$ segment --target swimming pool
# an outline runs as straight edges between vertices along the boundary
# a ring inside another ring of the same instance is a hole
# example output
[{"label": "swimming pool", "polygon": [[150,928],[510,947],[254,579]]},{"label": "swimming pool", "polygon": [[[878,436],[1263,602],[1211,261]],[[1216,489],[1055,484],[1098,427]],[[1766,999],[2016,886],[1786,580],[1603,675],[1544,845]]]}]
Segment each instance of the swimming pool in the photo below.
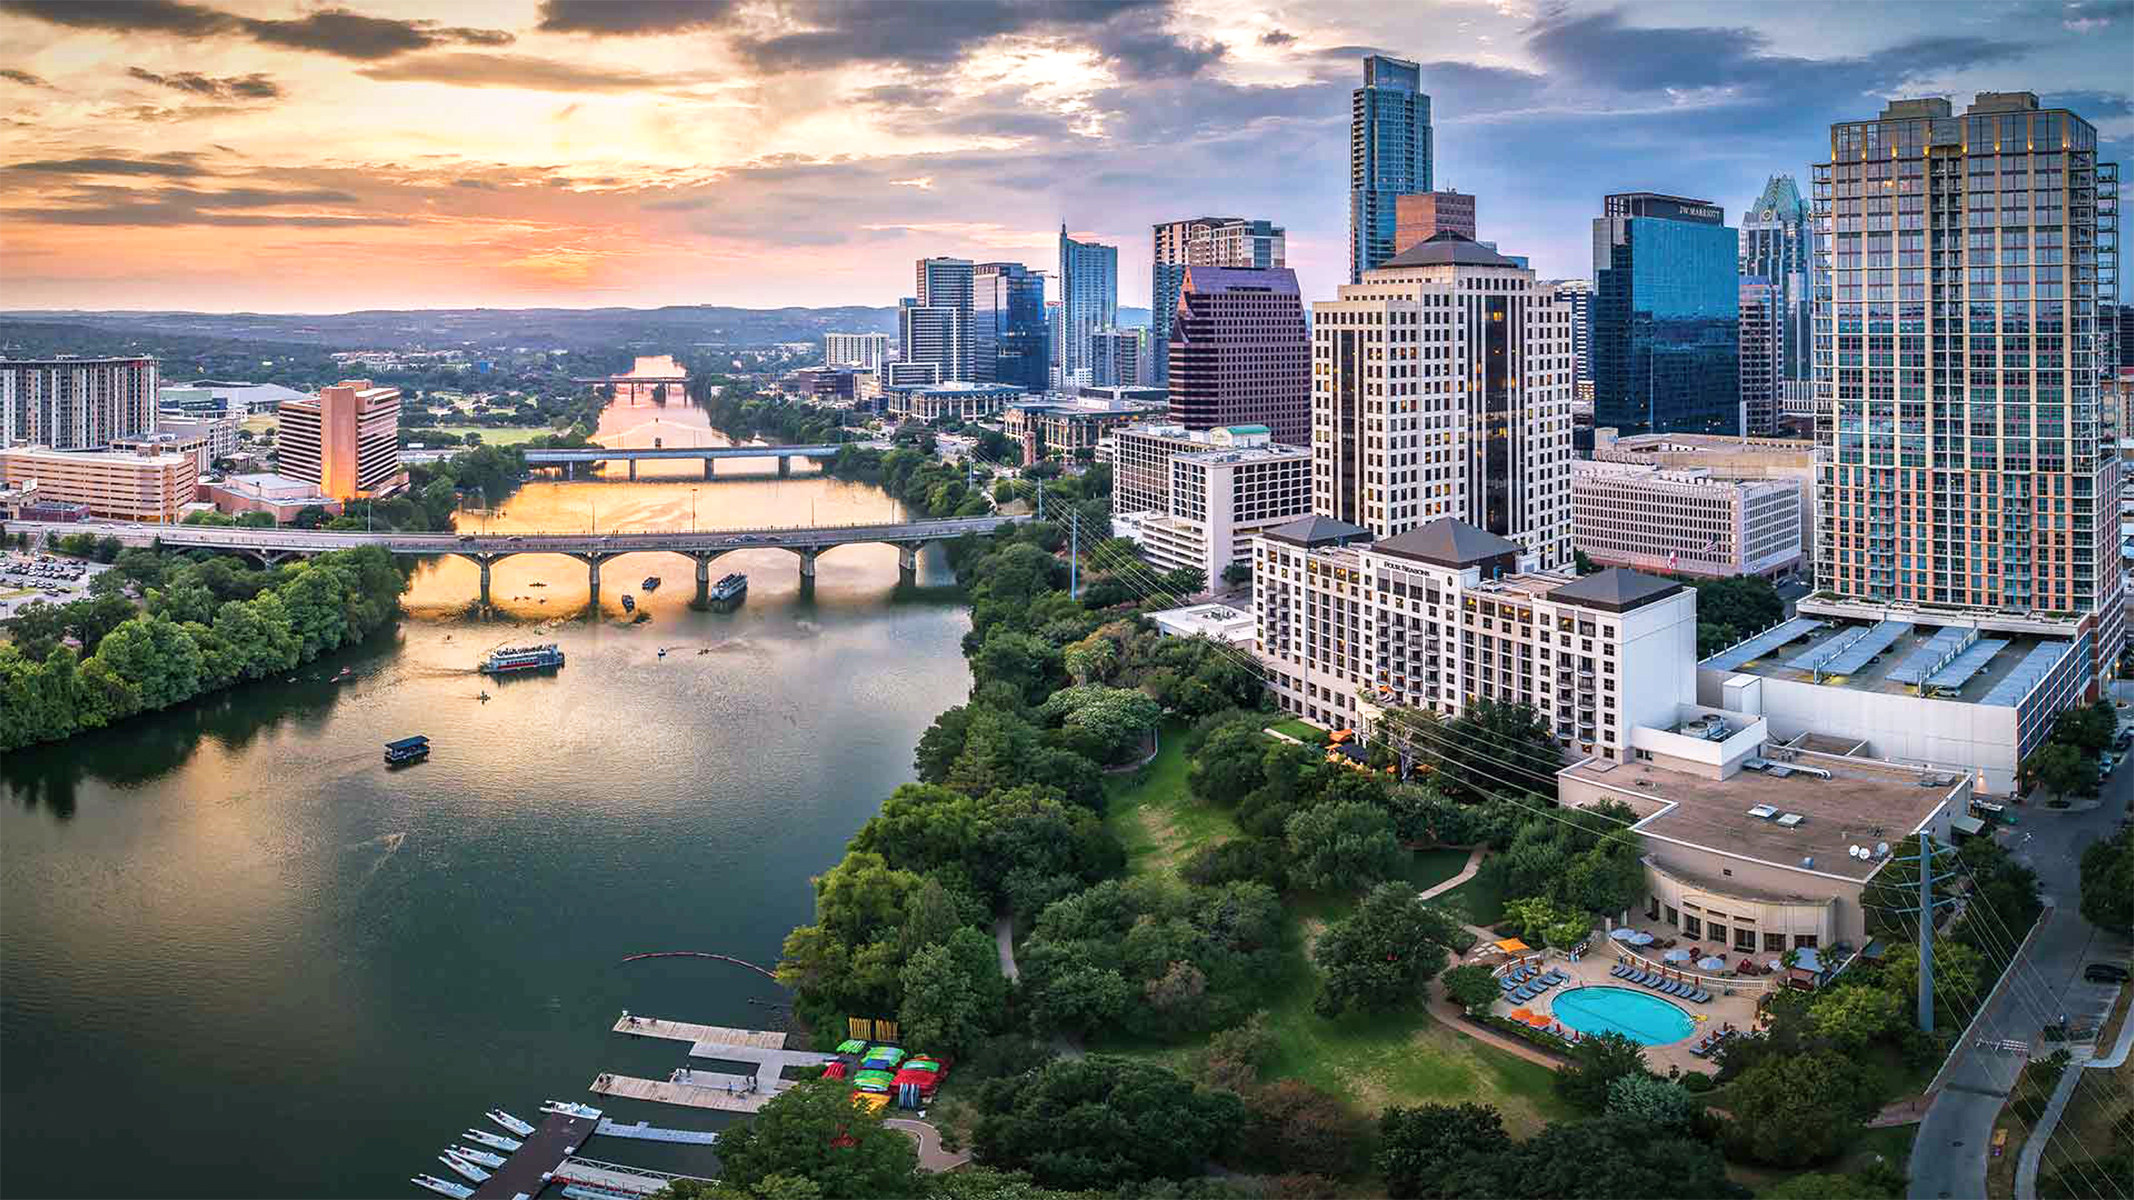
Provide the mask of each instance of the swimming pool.
[{"label": "swimming pool", "polygon": [[1684,1011],[1663,998],[1645,992],[1616,987],[1583,987],[1560,994],[1551,1005],[1554,1018],[1563,1025],[1587,1034],[1614,1032],[1622,1034],[1643,1045],[1661,1045],[1685,1039],[1694,1031],[1694,1023]]}]

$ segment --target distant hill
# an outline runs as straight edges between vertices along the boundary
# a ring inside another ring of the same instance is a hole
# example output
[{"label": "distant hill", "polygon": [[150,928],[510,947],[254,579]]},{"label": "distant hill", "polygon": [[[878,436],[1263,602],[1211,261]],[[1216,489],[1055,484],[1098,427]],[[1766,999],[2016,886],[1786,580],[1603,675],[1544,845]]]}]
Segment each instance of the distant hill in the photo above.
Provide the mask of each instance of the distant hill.
[{"label": "distant hill", "polygon": [[635,348],[676,353],[699,347],[744,349],[788,342],[818,342],[825,331],[895,333],[895,308],[863,307],[751,309],[711,306],[671,306],[651,309],[459,309],[369,310],[337,314],[220,314],[174,311],[0,310],[0,340],[16,344],[39,340],[34,325],[67,326],[70,335],[103,330],[115,335],[206,338],[304,345],[336,350],[369,349],[513,348],[608,352]]}]

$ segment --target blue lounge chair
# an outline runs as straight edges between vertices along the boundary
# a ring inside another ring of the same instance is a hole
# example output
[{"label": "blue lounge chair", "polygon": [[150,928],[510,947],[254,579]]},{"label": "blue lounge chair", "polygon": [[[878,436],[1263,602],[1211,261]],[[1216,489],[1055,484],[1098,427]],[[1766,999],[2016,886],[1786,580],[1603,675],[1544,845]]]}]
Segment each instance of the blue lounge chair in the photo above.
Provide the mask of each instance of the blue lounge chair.
[{"label": "blue lounge chair", "polygon": [[1662,976],[1656,985],[1656,989],[1663,994],[1672,994],[1676,985],[1671,981]]},{"label": "blue lounge chair", "polygon": [[1709,1003],[1713,998],[1710,992],[1700,988],[1697,991],[1694,997],[1695,1001],[1699,1003]]},{"label": "blue lounge chair", "polygon": [[1512,999],[1521,1003],[1524,1003],[1531,1000],[1536,993],[1531,989],[1525,986],[1522,986],[1512,994]]},{"label": "blue lounge chair", "polygon": [[1658,989],[1664,979],[1656,973],[1649,973],[1644,980],[1644,985],[1649,988]]},{"label": "blue lounge chair", "polygon": [[1635,968],[1627,968],[1623,978],[1626,982],[1634,984],[1642,982],[1643,977],[1643,973]]},{"label": "blue lounge chair", "polygon": [[1663,985],[1663,990],[1668,994],[1676,996],[1685,996],[1687,991],[1684,985],[1675,981],[1669,981]]},{"label": "blue lounge chair", "polygon": [[1625,964],[1619,964],[1611,969],[1611,975],[1618,978],[1626,977],[1629,973],[1630,968]]},{"label": "blue lounge chair", "polygon": [[1499,978],[1497,982],[1501,990],[1508,994],[1516,990],[1518,985],[1507,978]]}]

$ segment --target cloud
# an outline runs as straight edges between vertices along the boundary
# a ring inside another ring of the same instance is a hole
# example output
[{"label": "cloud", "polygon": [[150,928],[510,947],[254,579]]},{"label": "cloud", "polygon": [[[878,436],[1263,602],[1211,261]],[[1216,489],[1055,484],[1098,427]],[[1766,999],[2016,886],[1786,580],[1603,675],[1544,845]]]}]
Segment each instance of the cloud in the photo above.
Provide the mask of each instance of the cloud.
[{"label": "cloud", "polygon": [[509,88],[562,92],[628,92],[659,88],[679,82],[673,74],[657,75],[522,54],[469,52],[434,53],[358,69],[358,74],[378,81],[411,81],[480,88]]},{"label": "cloud", "polygon": [[156,33],[188,37],[241,36],[266,44],[319,52],[357,60],[374,60],[446,44],[505,45],[515,40],[507,31],[441,26],[431,20],[405,20],[371,17],[341,8],[320,9],[292,19],[250,18],[182,0],[0,0],[0,11],[70,28],[105,30],[125,34]]},{"label": "cloud", "polygon": [[635,35],[674,33],[714,26],[725,22],[737,6],[734,0],[542,0],[539,28],[546,32],[577,33],[596,35]]},{"label": "cloud", "polygon": [[0,79],[4,79],[27,86],[50,88],[50,84],[39,76],[26,71],[10,68],[0,68]]},{"label": "cloud", "polygon": [[2134,17],[2134,0],[2073,0],[2063,5],[2063,27],[2071,31],[2085,33],[2108,27],[2119,19]]},{"label": "cloud", "polygon": [[735,48],[760,67],[783,70],[829,69],[857,63],[887,63],[936,68],[955,63],[986,42],[1005,36],[1046,37],[1081,42],[1126,74],[1143,78],[1167,72],[1193,74],[1223,55],[1220,43],[1180,38],[1163,28],[1170,12],[1166,0],[967,0],[947,4],[924,0],[795,0],[779,10],[787,22],[773,31],[749,30],[733,37]]},{"label": "cloud", "polygon": [[30,174],[107,175],[151,176],[175,178],[195,177],[212,173],[192,162],[194,155],[185,155],[153,159],[133,159],[100,156],[24,161],[0,167],[0,171]]},{"label": "cloud", "polygon": [[171,75],[162,75],[134,66],[127,73],[135,79],[195,95],[224,100],[280,98],[284,93],[280,86],[268,76],[258,73],[237,77],[215,77],[196,72],[182,72]]},{"label": "cloud", "polygon": [[887,182],[892,186],[910,187],[922,190],[931,190],[934,185],[934,176],[917,176],[903,179],[892,179]]},{"label": "cloud", "polygon": [[1276,47],[1294,44],[1298,39],[1296,35],[1285,30],[1279,29],[1273,29],[1262,33],[1258,39],[1258,43],[1263,46]]},{"label": "cloud", "polygon": [[[242,186],[213,191],[173,185],[149,189],[82,183],[50,197],[41,197],[33,212],[43,224],[86,226],[214,226],[247,227],[281,226],[317,228],[413,224],[412,218],[359,213],[273,212],[256,210],[351,205],[358,199],[346,191],[328,188],[274,189]],[[30,215],[31,209],[0,210],[0,216],[20,218]]]}]

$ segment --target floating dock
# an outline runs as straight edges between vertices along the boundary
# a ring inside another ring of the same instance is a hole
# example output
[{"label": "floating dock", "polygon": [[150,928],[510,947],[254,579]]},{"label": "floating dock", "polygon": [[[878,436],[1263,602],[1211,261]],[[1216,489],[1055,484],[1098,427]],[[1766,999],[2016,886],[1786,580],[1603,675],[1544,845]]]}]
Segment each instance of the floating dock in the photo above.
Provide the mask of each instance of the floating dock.
[{"label": "floating dock", "polygon": [[714,1182],[703,1177],[676,1174],[570,1156],[555,1168],[553,1181],[567,1185],[575,1185],[611,1195],[650,1195],[661,1190],[674,1179],[686,1179]]},{"label": "floating dock", "polygon": [[514,1153],[493,1174],[474,1189],[472,1200],[512,1200],[519,1196],[537,1196],[547,1185],[549,1176],[593,1134],[596,1124],[592,1119],[549,1114],[527,1138],[523,1147]]},{"label": "floating dock", "polygon": [[782,1032],[747,1030],[625,1015],[613,1026],[615,1032],[689,1043],[690,1057],[754,1066],[753,1073],[740,1074],[682,1069],[666,1081],[604,1074],[596,1078],[589,1090],[602,1094],[730,1112],[754,1113],[793,1081],[783,1079],[784,1067],[818,1067],[836,1060],[836,1055],[785,1048],[786,1035]]},{"label": "floating dock", "polygon": [[748,1047],[761,1050],[784,1050],[787,1035],[781,1032],[745,1030],[644,1017],[626,1015],[618,1019],[613,1028],[615,1032],[696,1043],[701,1042]]},{"label": "floating dock", "polygon": [[[717,1111],[752,1114],[758,1112],[777,1093],[773,1092],[734,1093],[722,1087],[704,1086],[608,1074],[597,1076],[588,1090],[604,1095],[657,1102]],[[691,1072],[691,1076],[710,1074]]]},{"label": "floating dock", "polygon": [[641,1121],[633,1125],[622,1125],[610,1119],[601,1119],[596,1131],[597,1135],[675,1143],[710,1145],[716,1143],[718,1136],[717,1132],[657,1128],[650,1126],[648,1121]]}]

